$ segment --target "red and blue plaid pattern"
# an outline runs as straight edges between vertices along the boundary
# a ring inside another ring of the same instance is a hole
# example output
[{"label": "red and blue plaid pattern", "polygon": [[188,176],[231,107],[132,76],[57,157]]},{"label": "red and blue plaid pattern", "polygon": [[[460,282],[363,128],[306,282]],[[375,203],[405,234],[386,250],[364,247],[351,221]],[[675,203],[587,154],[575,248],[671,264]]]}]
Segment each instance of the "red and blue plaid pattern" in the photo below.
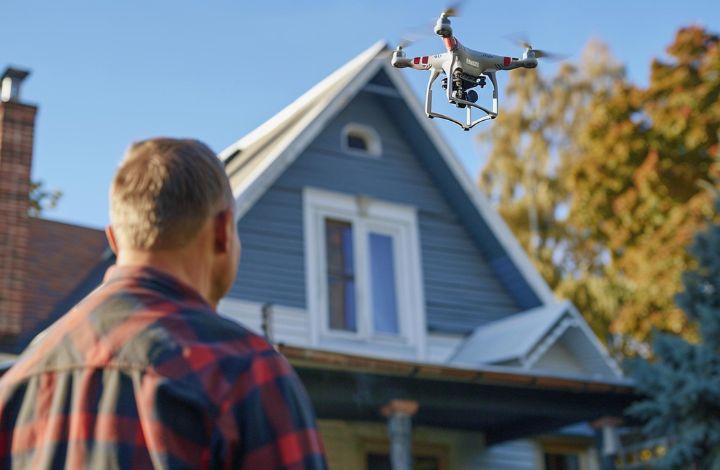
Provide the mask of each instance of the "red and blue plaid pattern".
[{"label": "red and blue plaid pattern", "polygon": [[0,381],[0,468],[226,468],[256,470],[326,469],[322,445],[308,397],[300,381],[285,359],[266,341],[241,326],[216,314],[197,292],[164,273],[144,267],[115,267],[107,274],[104,284],[45,332],[43,337],[24,352],[15,366]]}]

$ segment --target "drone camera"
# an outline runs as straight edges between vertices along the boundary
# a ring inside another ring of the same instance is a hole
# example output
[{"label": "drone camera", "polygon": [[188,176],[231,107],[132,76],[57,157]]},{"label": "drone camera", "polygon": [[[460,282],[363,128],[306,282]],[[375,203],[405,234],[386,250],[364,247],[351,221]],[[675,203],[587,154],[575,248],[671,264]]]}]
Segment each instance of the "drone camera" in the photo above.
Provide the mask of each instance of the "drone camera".
[{"label": "drone camera", "polygon": [[466,92],[466,100],[472,103],[478,102],[477,101],[478,99],[478,95],[476,91],[474,90],[470,90]]}]

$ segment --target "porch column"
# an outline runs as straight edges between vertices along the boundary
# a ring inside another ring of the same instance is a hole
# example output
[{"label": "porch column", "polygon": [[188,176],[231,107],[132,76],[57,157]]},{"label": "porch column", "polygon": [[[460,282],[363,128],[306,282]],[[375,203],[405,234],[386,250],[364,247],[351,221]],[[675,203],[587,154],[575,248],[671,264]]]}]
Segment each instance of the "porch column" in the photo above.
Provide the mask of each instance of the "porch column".
[{"label": "porch column", "polygon": [[403,400],[392,400],[382,408],[381,412],[388,420],[388,429],[390,441],[390,458],[393,470],[412,470],[412,417],[417,412],[418,404],[416,401]]},{"label": "porch column", "polygon": [[616,469],[615,460],[618,454],[621,450],[621,445],[617,431],[617,427],[621,425],[623,421],[621,418],[608,416],[599,419],[592,423],[592,426],[599,431],[599,445],[601,453],[600,458],[601,466],[601,470],[612,470]]}]

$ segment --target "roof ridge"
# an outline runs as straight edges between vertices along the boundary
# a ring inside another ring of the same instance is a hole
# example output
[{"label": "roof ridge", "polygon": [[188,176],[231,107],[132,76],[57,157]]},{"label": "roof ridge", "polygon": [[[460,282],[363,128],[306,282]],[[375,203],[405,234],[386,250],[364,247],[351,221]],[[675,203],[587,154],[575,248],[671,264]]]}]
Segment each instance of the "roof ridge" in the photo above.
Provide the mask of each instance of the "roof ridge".
[{"label": "roof ridge", "polygon": [[219,154],[220,160],[225,160],[237,151],[259,142],[274,132],[287,126],[294,116],[301,113],[304,109],[315,104],[315,102],[323,93],[336,87],[336,95],[343,88],[335,86],[344,80],[349,81],[354,75],[356,71],[362,69],[378,56],[381,52],[387,48],[387,41],[380,40],[351,60],[343,65],[311,88],[287,106],[250,132],[229,146]]}]

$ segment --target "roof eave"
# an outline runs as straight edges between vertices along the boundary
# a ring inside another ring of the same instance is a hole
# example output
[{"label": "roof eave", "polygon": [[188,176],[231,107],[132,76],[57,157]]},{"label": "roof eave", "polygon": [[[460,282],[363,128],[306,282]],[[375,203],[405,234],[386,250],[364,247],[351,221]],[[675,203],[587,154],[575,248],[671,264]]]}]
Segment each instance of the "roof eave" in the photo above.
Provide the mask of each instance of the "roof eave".
[{"label": "roof eave", "polygon": [[330,351],[291,346],[280,344],[277,349],[294,365],[325,369],[362,372],[380,375],[393,375],[438,380],[483,383],[528,388],[586,391],[605,391],[615,393],[634,394],[634,381],[627,379],[612,379],[581,378],[565,375],[523,370],[521,372],[514,368],[498,366],[484,365],[470,368],[374,358],[363,356],[357,356]]}]

